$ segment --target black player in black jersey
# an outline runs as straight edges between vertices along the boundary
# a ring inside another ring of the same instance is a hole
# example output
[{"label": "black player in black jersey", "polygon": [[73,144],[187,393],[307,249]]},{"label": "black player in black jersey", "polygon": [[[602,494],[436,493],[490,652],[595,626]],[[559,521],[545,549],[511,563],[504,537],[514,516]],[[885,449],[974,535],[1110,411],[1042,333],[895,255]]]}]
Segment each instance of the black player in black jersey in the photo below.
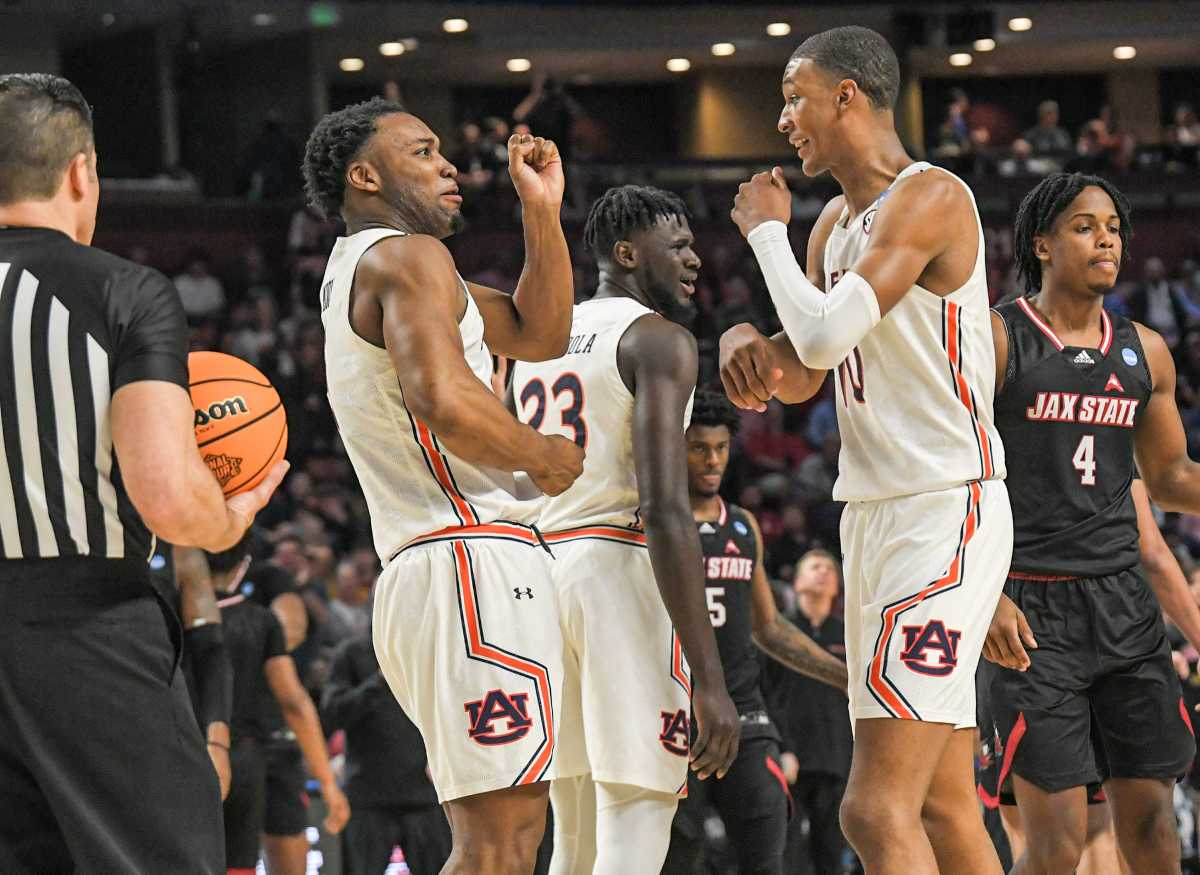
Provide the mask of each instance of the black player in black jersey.
[{"label": "black player in black jersey", "polygon": [[[996,422],[1008,451],[1008,484],[1015,525],[1012,569],[990,630],[985,656],[1002,667],[993,672],[987,695],[1003,745],[1001,784],[1010,778],[1029,842],[1013,873],[1071,873],[1076,867],[1086,834],[1085,785],[1103,776],[1120,846],[1133,872],[1180,872],[1180,852],[1172,805],[1173,780],[1191,764],[1195,747],[1159,608],[1138,560],[1138,525],[1131,491],[1136,461],[1151,497],[1166,509],[1200,512],[1200,466],[1188,459],[1185,435],[1174,400],[1175,370],[1168,347],[1156,332],[1103,311],[1103,295],[1112,289],[1131,230],[1125,198],[1106,180],[1077,174],[1053,174],[1033,189],[1018,209],[1014,246],[1029,296],[998,307],[993,316],[997,364]],[[1093,718],[1108,762],[1105,776],[1100,775],[1093,755],[1090,725]]]},{"label": "black player in black jersey", "polygon": [[704,554],[707,601],[729,693],[739,713],[742,726],[739,754],[722,780],[702,782],[689,775],[688,796],[681,801],[673,824],[671,845],[663,875],[684,875],[696,872],[703,845],[703,819],[708,806],[716,806],[731,839],[741,875],[781,875],[790,801],[780,759],[779,734],[769,718],[759,684],[760,664],[756,647],[796,671],[844,690],[847,684],[846,665],[821,647],[778,612],[763,565],[762,537],[755,519],[749,512],[723,502],[719,490],[739,421],[737,411],[722,393],[697,391],[687,432],[689,495]]}]

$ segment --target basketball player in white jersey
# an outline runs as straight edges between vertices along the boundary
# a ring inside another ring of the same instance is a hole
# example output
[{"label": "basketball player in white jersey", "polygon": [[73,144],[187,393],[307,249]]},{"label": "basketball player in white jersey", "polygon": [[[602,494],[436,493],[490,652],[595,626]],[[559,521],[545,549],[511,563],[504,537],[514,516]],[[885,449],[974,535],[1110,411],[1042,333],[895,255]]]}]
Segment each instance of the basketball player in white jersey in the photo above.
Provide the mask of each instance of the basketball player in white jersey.
[{"label": "basketball player in white jersey", "polygon": [[523,207],[527,260],[515,296],[463,282],[442,240],[461,226],[455,169],[439,152],[439,140],[426,125],[394,103],[376,99],[329,114],[318,124],[307,144],[304,169],[309,197],[326,215],[342,215],[348,231],[334,246],[321,289],[329,399],[370,511],[375,546],[384,566],[376,587],[373,626],[375,649],[388,685],[424,737],[432,777],[453,829],[454,849],[443,873],[530,874],[544,827],[562,678],[562,645],[547,553],[531,524],[537,517],[539,490],[553,495],[567,488],[582,471],[582,449],[563,437],[545,437],[513,418],[490,388],[492,353],[522,359],[545,359],[563,353],[569,333],[573,294],[569,252],[558,220],[564,181],[555,144],[526,136],[509,140],[509,171]]},{"label": "basketball player in white jersey", "polygon": [[846,578],[846,624],[850,712],[856,730],[853,764],[841,810],[843,830],[871,874],[1000,873],[1000,864],[982,824],[974,788],[975,670],[1011,558],[1012,518],[1005,486],[1003,449],[993,423],[995,364],[986,286],[982,229],[971,191],[955,176],[908,157],[894,129],[893,110],[899,87],[898,59],[883,37],[864,27],[842,27],[812,36],[795,51],[784,72],[780,129],[796,149],[808,177],[830,170],[844,192],[826,206],[808,238],[807,274],[797,263],[786,237],[791,197],[778,167],[741,186],[732,216],[754,250],[785,331],[769,341],[745,324],[729,330],[721,341],[722,378],[733,401],[758,410],[773,396],[792,403],[810,398],[833,368],[842,448],[834,499],[847,502],[841,526]]},{"label": "basketball player in white jersey", "polygon": [[[514,366],[512,389],[519,417],[547,435],[566,435],[588,451],[583,473],[573,486],[547,502],[539,522],[556,557],[552,568],[560,602],[565,655],[562,734],[551,795],[555,813],[555,843],[551,875],[658,873],[666,856],[678,795],[685,789],[689,756],[699,777],[722,776],[736,754],[740,724],[728,693],[705,598],[702,553],[688,498],[685,437],[698,365],[695,339],[683,325],[695,314],[690,300],[699,265],[684,203],[673,194],[646,186],[612,188],[592,206],[583,235],[601,270],[596,296],[576,307],[566,356],[549,362]],[[698,734],[690,749],[690,699],[693,695]]]}]

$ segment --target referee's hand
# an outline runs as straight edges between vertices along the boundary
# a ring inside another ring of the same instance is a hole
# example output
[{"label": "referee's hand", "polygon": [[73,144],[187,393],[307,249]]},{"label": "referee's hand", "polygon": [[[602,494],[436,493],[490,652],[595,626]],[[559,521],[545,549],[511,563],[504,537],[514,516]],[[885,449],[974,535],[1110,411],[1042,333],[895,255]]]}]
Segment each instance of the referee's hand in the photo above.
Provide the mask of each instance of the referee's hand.
[{"label": "referee's hand", "polygon": [[290,468],[290,462],[281,460],[272,467],[263,481],[255,488],[231,497],[226,503],[229,513],[238,521],[241,533],[245,532],[253,522],[256,515],[268,502]]}]

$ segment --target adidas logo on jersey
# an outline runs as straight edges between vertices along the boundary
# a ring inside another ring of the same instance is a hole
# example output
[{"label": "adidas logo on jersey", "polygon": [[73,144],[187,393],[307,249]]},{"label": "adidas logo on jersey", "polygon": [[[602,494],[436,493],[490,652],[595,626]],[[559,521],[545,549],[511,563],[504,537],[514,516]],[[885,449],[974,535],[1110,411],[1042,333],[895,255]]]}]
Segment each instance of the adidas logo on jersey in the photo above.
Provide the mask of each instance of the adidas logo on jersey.
[{"label": "adidas logo on jersey", "polygon": [[1081,350],[1072,361],[1076,364],[1093,364],[1095,363],[1091,356],[1087,352],[1086,350]]},{"label": "adidas logo on jersey", "polygon": [[699,530],[699,534],[713,534],[716,532],[716,528],[712,524],[708,522],[704,522],[700,525]]}]

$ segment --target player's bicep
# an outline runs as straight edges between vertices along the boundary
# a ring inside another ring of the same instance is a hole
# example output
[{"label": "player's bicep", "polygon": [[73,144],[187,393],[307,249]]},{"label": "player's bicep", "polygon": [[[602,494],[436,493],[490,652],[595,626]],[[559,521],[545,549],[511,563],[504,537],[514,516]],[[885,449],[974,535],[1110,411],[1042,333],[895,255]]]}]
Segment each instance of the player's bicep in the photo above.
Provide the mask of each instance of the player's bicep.
[{"label": "player's bicep", "polygon": [[263,665],[264,676],[273,695],[281,707],[295,706],[306,694],[304,688],[301,683],[292,657],[287,655],[279,655],[267,659]]},{"label": "player's bicep", "polygon": [[1135,478],[1131,486],[1131,492],[1134,502],[1139,538],[1139,550],[1143,558],[1143,563],[1147,565],[1146,558],[1157,556],[1160,549],[1167,549],[1160,530],[1155,519],[1148,495],[1142,480]]},{"label": "player's bicep", "polygon": [[124,487],[135,507],[153,529],[157,509],[186,493],[187,468],[182,462],[197,454],[192,403],[187,390],[172,382],[157,380],[140,380],[122,385],[113,395],[110,410],[110,428]]},{"label": "player's bicep", "polygon": [[925,178],[919,177],[899,186],[878,210],[872,222],[866,248],[852,270],[865,279],[875,291],[881,316],[886,315],[921,278],[931,263],[944,253],[950,240],[946,233],[947,217],[959,216],[965,192],[960,185],[942,174]]},{"label": "player's bicep", "polygon": [[996,373],[995,392],[998,397],[1004,385],[1008,366],[1009,352],[1009,343],[1007,327],[1003,317],[994,310],[990,313],[994,349],[996,364]]},{"label": "player's bicep", "polygon": [[1177,463],[1187,460],[1187,440],[1175,400],[1176,373],[1173,359],[1160,335],[1139,326],[1139,333],[1153,382],[1152,392],[1144,410],[1137,420],[1135,435],[1135,456],[1150,495],[1165,498],[1170,489],[1172,469]]},{"label": "player's bicep", "polygon": [[698,356],[694,338],[679,327],[658,317],[646,316],[634,323],[619,344],[618,358],[630,356],[634,378],[633,445],[637,480],[641,487],[643,507],[648,513],[654,511],[656,502],[670,492],[671,485],[686,484],[686,449],[683,417],[696,383]]},{"label": "player's bicep", "polygon": [[750,525],[755,542],[755,562],[751,580],[751,613],[752,629],[755,634],[766,628],[775,620],[777,609],[769,581],[765,572],[763,539],[760,528],[755,517],[747,511],[746,517]]}]

